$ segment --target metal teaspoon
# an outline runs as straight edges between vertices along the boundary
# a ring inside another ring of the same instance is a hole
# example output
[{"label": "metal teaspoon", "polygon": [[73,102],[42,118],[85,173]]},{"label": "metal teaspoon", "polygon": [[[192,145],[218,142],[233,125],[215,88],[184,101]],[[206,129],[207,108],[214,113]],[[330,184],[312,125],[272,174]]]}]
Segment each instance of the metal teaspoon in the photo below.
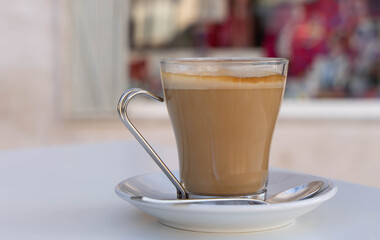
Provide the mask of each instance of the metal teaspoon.
[{"label": "metal teaspoon", "polygon": [[140,201],[144,202],[160,204],[179,204],[202,203],[215,203],[220,202],[237,203],[246,202],[250,204],[262,204],[266,205],[270,204],[296,201],[304,199],[311,197],[317,193],[323,187],[324,183],[323,181],[314,181],[291,188],[276,194],[269,198],[264,201],[262,200],[238,197],[234,198],[208,198],[186,199],[157,199],[141,196],[132,196],[131,199]]}]

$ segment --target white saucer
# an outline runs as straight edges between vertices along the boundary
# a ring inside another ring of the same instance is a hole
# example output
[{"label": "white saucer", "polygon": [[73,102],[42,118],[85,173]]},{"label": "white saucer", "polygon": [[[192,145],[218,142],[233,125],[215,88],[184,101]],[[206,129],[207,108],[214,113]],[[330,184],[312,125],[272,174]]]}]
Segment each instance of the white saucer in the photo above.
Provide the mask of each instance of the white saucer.
[{"label": "white saucer", "polygon": [[278,170],[270,170],[270,175],[267,190],[268,197],[276,193],[295,186],[316,180],[322,180],[325,184],[323,190],[311,198],[295,202],[273,204],[271,205],[221,205],[199,204],[184,204],[170,205],[149,203],[131,199],[131,196],[144,196],[159,199],[176,199],[176,190],[170,182],[162,172],[158,172],[140,175],[130,178],[119,183],[116,187],[115,191],[121,198],[126,200],[142,211],[157,218],[159,222],[165,225],[176,228],[194,231],[209,232],[245,232],[267,230],[285,226],[293,222],[296,218],[309,212],[335,195],[337,188],[331,181],[315,176]]}]

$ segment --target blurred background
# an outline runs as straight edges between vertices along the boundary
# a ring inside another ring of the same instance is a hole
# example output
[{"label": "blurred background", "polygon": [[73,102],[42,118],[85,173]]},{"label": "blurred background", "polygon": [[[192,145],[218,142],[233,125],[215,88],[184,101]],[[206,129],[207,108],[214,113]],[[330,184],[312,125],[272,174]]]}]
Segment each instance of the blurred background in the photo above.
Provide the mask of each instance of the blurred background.
[{"label": "blurred background", "polygon": [[[290,62],[289,73],[285,98],[272,144],[271,165],[284,168],[372,186],[380,187],[380,178],[377,172],[380,168],[380,3],[375,0],[66,0],[18,0],[12,1],[0,0],[0,135],[0,149],[9,149],[132,139],[131,135],[117,118],[116,107],[119,97],[129,87],[141,87],[162,96],[159,75],[159,59],[171,57],[228,56],[251,57],[267,56],[288,58]],[[138,99],[131,105],[131,118],[147,139],[159,144],[175,146],[175,141],[164,105],[143,99]]]}]

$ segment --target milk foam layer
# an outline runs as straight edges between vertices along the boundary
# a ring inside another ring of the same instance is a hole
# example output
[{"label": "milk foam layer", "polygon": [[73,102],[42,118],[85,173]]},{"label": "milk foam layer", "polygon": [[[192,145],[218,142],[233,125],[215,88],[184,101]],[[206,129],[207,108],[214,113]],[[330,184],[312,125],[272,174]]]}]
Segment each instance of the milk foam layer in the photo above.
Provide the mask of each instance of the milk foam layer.
[{"label": "milk foam layer", "polygon": [[277,88],[283,88],[285,83],[285,77],[276,72],[261,70],[259,71],[253,71],[248,74],[245,70],[240,73],[228,71],[219,72],[211,74],[209,73],[183,73],[161,72],[161,77],[164,84],[164,88],[171,89],[248,89]]}]

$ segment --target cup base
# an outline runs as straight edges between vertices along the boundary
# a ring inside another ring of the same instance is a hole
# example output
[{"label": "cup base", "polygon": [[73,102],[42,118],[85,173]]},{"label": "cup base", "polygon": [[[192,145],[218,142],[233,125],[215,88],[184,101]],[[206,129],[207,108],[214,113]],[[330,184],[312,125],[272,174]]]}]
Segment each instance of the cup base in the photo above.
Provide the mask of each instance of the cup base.
[{"label": "cup base", "polygon": [[265,200],[267,191],[265,189],[261,191],[253,194],[247,195],[241,195],[235,196],[237,195],[229,196],[212,196],[200,195],[188,193],[187,196],[188,199],[192,199],[207,198],[245,198],[261,200]]}]

